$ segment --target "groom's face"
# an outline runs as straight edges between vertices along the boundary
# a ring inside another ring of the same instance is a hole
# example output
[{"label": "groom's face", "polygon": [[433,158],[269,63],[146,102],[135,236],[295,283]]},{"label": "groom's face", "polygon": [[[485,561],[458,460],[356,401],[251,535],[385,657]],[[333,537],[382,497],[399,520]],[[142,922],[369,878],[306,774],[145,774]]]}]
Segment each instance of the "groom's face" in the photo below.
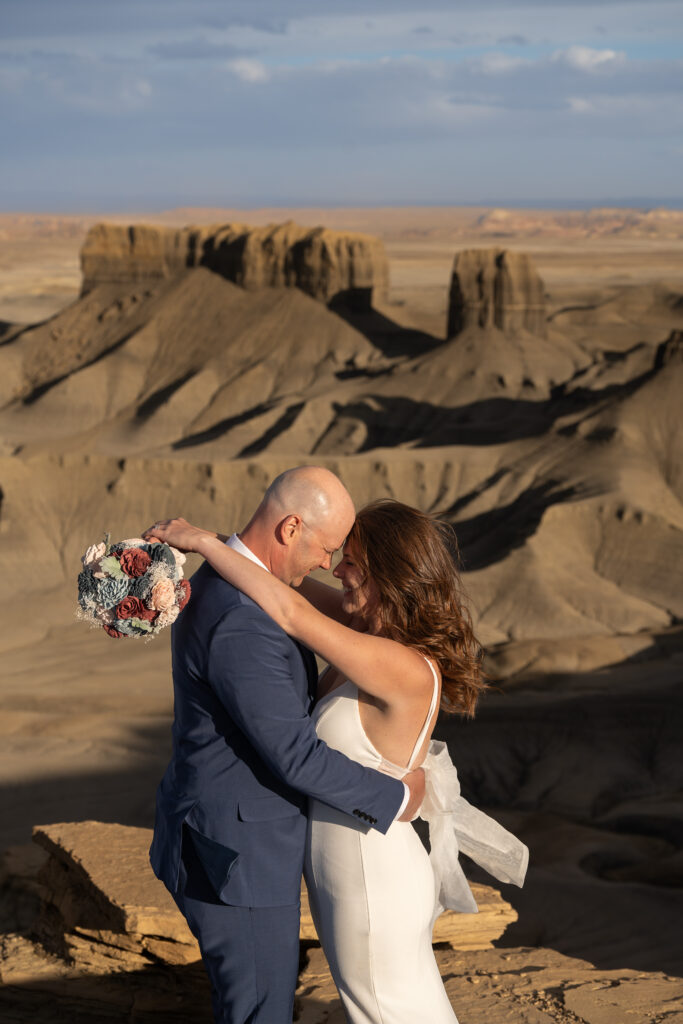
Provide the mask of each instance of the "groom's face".
[{"label": "groom's face", "polygon": [[329,570],[333,556],[342,545],[353,524],[353,520],[349,521],[347,516],[340,516],[310,525],[300,518],[287,548],[287,559],[283,569],[286,577],[285,582],[297,587],[310,572],[318,568]]}]

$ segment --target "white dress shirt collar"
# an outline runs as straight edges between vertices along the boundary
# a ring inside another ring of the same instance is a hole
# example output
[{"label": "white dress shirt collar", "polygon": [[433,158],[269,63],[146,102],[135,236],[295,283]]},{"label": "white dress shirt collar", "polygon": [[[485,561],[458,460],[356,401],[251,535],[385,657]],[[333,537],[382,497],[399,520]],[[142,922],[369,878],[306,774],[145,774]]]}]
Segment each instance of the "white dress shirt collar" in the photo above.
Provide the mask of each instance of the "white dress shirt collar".
[{"label": "white dress shirt collar", "polygon": [[235,550],[239,553],[267,571],[270,571],[264,563],[242,542],[237,533],[233,533],[226,542],[227,546]]}]

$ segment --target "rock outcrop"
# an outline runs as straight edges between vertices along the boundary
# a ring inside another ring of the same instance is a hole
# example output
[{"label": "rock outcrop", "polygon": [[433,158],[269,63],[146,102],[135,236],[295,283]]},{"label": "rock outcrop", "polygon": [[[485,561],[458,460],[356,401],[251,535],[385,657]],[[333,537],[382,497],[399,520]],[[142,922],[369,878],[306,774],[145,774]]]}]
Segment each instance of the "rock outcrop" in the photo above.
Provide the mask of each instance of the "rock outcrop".
[{"label": "rock outcrop", "polygon": [[672,364],[683,364],[683,331],[679,330],[673,330],[667,339],[658,346],[656,354],[655,368],[660,369],[665,366]]},{"label": "rock outcrop", "polygon": [[[38,846],[15,847],[6,852],[0,871],[0,921],[6,936],[0,943],[0,1017],[8,1023],[28,1019],[82,1021],[100,1019],[177,1022],[211,1019],[208,985],[196,941],[163,884],[154,877],[148,859],[151,830],[94,821],[36,826],[33,837]],[[481,911],[476,915],[443,914],[438,920],[433,939],[441,949],[448,944],[461,950],[491,949],[491,944],[518,916],[494,889],[481,885],[472,886]],[[322,1001],[336,996],[312,922],[306,893],[303,887],[301,927],[302,959],[310,959],[311,976],[302,978],[299,991],[305,996],[320,984]],[[307,1009],[319,1006],[317,995]]]},{"label": "rock outcrop", "polygon": [[[196,944],[163,886],[153,876],[146,860],[150,830],[95,822],[41,826],[33,834],[40,847],[17,848],[5,855],[1,880],[3,937],[0,942],[0,1015],[4,1024],[67,1022],[85,1024],[103,1020],[140,1024],[198,1024],[211,1019],[209,987]],[[453,1008],[472,1024],[570,1024],[605,1024],[609,1021],[640,1020],[663,1006],[671,1023],[683,1016],[683,981],[661,974],[622,970],[606,971],[550,950],[462,944],[454,933],[440,937],[435,954]],[[310,923],[304,909],[300,971],[294,1018],[299,1024],[343,1024],[343,1012],[322,950],[306,930]],[[484,886],[476,886],[480,915],[457,915],[473,935],[495,903],[498,913],[508,905]],[[11,920],[12,895],[16,906],[23,900],[23,921]],[[26,910],[30,902],[35,907],[32,921]]]},{"label": "rock outcrop", "polygon": [[[164,886],[154,877],[148,858],[152,830],[93,821],[38,826],[34,829],[33,840],[49,855],[41,861],[32,854],[10,853],[11,876],[40,893],[43,903],[56,912],[66,943],[77,955],[80,937],[86,936],[90,942],[102,942],[135,952],[136,957],[150,955],[155,959],[171,963],[192,962],[200,958],[199,949],[182,916]],[[434,931],[434,943],[450,942],[461,950],[488,949],[518,917],[513,908],[491,887],[475,883],[471,886],[480,910],[475,916],[445,912],[437,920]],[[301,941],[317,941],[305,887],[302,883]]]},{"label": "rock outcrop", "polygon": [[99,962],[98,952],[110,957],[109,947],[120,950],[122,959],[128,958],[139,966],[141,961],[177,963],[190,963],[201,959],[197,943],[167,890],[154,876],[148,858],[151,830],[94,821],[39,826],[34,829],[33,840],[49,854],[37,877],[44,888],[44,903],[57,931],[62,933],[64,943],[73,961]]},{"label": "rock outcrop", "polygon": [[[433,933],[433,943],[437,945],[448,943],[455,949],[466,951],[490,949],[495,941],[500,939],[507,927],[517,921],[518,916],[516,912],[503,898],[498,891],[487,885],[472,883],[471,887],[479,912],[475,914],[464,914],[453,911],[445,911],[436,920]],[[300,940],[305,941],[318,941],[310,910],[305,884],[303,884],[301,894]]]},{"label": "rock outcrop", "polygon": [[116,285],[150,283],[174,277],[188,268],[204,266],[246,289],[274,287],[296,287],[325,303],[342,299],[354,305],[369,306],[373,293],[383,298],[388,284],[388,265],[382,242],[372,236],[328,230],[322,227],[308,228],[289,222],[257,228],[237,223],[208,227],[187,227],[179,230],[141,225],[124,226],[102,223],[90,228],[81,251],[84,296],[99,284]]},{"label": "rock outcrop", "polygon": [[538,335],[545,334],[545,311],[544,284],[528,255],[501,249],[469,249],[457,253],[453,265],[449,299],[448,338],[454,337],[470,326],[485,329],[494,327],[504,331],[525,330]]}]

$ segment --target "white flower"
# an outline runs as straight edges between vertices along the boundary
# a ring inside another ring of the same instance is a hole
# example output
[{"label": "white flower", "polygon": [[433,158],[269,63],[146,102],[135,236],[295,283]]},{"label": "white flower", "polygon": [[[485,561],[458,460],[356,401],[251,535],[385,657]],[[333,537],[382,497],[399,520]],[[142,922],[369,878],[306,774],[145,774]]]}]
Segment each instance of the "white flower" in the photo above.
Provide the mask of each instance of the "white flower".
[{"label": "white flower", "polygon": [[175,559],[177,567],[183,565],[186,561],[186,555],[177,549],[169,545]]},{"label": "white flower", "polygon": [[179,609],[177,605],[175,605],[165,611],[160,612],[153,625],[160,628],[172,624],[177,618],[179,613]]}]

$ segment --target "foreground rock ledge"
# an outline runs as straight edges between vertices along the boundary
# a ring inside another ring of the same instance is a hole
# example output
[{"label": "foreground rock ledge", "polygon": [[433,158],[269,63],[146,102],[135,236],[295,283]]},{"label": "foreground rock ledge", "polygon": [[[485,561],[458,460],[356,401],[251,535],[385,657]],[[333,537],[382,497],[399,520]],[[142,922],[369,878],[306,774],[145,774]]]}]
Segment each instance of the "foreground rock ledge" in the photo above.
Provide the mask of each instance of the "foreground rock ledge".
[{"label": "foreground rock ledge", "polygon": [[[49,854],[38,875],[45,889],[44,898],[58,912],[65,934],[87,935],[93,939],[106,933],[106,943],[113,944],[117,935],[126,937],[124,945],[129,949],[132,941],[140,946],[139,952],[152,951],[154,956],[172,963],[193,961],[200,958],[198,946],[167,890],[153,874],[148,857],[152,834],[148,829],[90,821],[39,826],[34,829],[34,841]],[[480,912],[476,916],[446,912],[436,921],[434,943],[450,942],[464,950],[488,948],[518,916],[497,891],[485,885],[473,885]],[[300,940],[318,942],[310,912],[306,890],[303,884]]]},{"label": "foreground rock ledge", "polygon": [[[211,1022],[209,991],[196,944],[163,886],[154,878],[147,860],[150,830],[93,822],[40,826],[33,831],[37,846],[19,847],[6,853],[2,872],[0,909],[5,928],[0,951],[0,1019],[6,1024],[33,1021],[91,1024],[102,1021],[151,1022]],[[463,1024],[640,1024],[683,1024],[683,980],[632,971],[598,971],[589,964],[543,949],[492,949],[490,943],[516,915],[495,891],[479,885],[476,889],[480,915],[443,915],[438,923],[436,955],[448,993]],[[295,1019],[303,1024],[344,1024],[341,1008],[305,904],[302,916],[302,955]]]}]

